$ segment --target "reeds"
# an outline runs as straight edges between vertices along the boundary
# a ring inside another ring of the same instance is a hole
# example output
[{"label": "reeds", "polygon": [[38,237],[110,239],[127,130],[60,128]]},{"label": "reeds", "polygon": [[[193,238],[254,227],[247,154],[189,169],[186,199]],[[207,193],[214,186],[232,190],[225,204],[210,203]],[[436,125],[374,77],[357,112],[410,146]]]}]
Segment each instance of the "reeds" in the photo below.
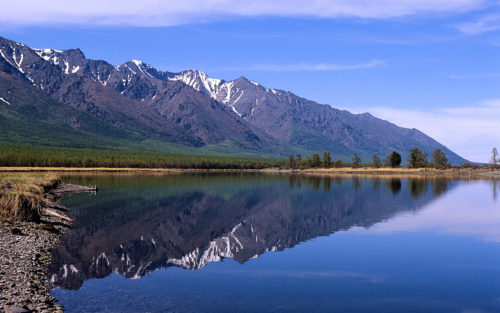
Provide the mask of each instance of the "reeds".
[{"label": "reeds", "polygon": [[48,205],[48,201],[45,197],[45,191],[59,183],[58,177],[51,175],[19,173],[17,174],[6,174],[0,175],[0,221],[39,221],[42,209]]}]

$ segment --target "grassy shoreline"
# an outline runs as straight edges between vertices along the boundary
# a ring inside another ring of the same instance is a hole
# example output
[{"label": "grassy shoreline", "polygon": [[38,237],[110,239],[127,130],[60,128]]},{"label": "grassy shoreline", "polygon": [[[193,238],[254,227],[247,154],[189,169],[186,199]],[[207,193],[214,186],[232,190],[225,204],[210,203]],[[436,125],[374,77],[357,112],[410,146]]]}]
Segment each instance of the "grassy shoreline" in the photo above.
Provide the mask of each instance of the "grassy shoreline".
[{"label": "grassy shoreline", "polygon": [[47,197],[47,191],[57,186],[61,181],[56,175],[48,173],[2,173],[0,176],[0,221],[39,221],[42,210],[53,204]]},{"label": "grassy shoreline", "polygon": [[349,167],[343,167],[339,168],[313,168],[301,170],[303,172],[328,173],[348,173],[359,174],[357,173],[366,174],[392,174],[390,173],[399,174],[427,174],[460,175],[479,174],[490,173],[500,173],[500,169],[486,168],[454,168],[440,169],[427,167],[423,168],[389,167],[382,167],[378,168],[370,167],[361,167],[357,168]]}]

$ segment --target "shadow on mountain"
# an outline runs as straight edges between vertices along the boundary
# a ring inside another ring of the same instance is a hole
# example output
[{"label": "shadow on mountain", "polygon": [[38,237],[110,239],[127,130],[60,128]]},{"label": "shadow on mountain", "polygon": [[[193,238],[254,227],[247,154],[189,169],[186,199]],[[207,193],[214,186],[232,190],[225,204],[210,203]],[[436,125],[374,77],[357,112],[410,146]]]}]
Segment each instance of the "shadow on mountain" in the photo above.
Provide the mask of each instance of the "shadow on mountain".
[{"label": "shadow on mountain", "polygon": [[74,195],[65,199],[64,204],[72,208],[70,215],[78,221],[53,253],[48,273],[53,286],[78,290],[86,279],[106,277],[112,273],[118,273],[128,278],[136,279],[148,274],[156,269],[174,266],[190,269],[200,269],[209,263],[231,258],[238,262],[243,263],[268,251],[280,251],[319,236],[324,236],[353,227],[367,227],[387,219],[402,211],[417,210],[435,199],[457,183],[448,179],[404,178],[323,177],[284,175],[236,174],[200,174],[196,175],[91,175],[66,178],[70,182],[97,185],[100,189],[96,196]]}]

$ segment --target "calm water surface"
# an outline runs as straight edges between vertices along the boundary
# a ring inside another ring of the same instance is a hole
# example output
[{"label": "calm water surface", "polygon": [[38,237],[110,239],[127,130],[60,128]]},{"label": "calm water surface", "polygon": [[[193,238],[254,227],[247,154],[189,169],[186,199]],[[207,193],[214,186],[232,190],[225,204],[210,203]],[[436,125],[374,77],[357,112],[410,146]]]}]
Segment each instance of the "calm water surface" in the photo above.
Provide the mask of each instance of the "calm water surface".
[{"label": "calm water surface", "polygon": [[496,200],[500,184],[493,181],[410,178],[313,177],[257,174],[141,175],[79,175],[66,178],[66,182],[97,185],[100,189],[96,195],[79,194],[65,198],[62,202],[72,209],[70,215],[78,221],[53,253],[49,276],[56,288],[51,292],[69,312],[500,312],[500,200]]}]

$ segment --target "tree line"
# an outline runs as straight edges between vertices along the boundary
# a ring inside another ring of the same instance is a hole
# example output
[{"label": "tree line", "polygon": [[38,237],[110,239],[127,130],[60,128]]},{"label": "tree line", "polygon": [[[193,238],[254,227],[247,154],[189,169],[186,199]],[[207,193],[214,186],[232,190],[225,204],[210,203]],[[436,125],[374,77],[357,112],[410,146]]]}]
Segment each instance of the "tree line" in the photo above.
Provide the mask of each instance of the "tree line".
[{"label": "tree line", "polygon": [[[354,167],[369,166],[379,168],[383,166],[388,167],[401,167],[402,157],[398,152],[392,151],[383,160],[375,154],[372,155],[371,162],[367,163],[363,163],[363,160],[358,153],[354,153],[351,163],[344,163],[340,160],[332,161],[331,152],[323,152],[322,159],[318,153],[314,153],[310,156],[307,155],[303,160],[301,154],[293,155],[289,156],[286,166],[292,169],[299,169],[319,167],[337,167],[350,166]],[[441,169],[451,167],[445,152],[438,148],[435,149],[432,154],[432,159],[428,161],[427,153],[418,148],[414,148],[410,150],[408,161],[408,167],[413,168],[432,167]]]},{"label": "tree line", "polygon": [[87,168],[94,167],[139,168],[157,168],[210,169],[258,169],[281,166],[285,163],[283,159],[261,158],[234,157],[228,156],[177,155],[154,152],[147,152],[69,148],[4,144],[0,143],[0,166],[54,167],[83,167]]},{"label": "tree line", "polygon": [[[377,168],[382,167],[401,167],[402,157],[398,152],[392,151],[383,159],[374,154],[369,162],[364,162],[361,156],[357,152],[353,155],[352,162],[344,162],[339,159],[334,161],[330,152],[316,153],[304,157],[300,154],[290,155],[287,160],[275,158],[256,158],[223,156],[177,155],[155,152],[146,152],[115,150],[87,149],[6,144],[0,142],[0,166],[59,167],[75,167],[160,168],[226,169],[258,169],[274,167],[283,167],[295,169],[300,169],[320,167],[339,167],[350,166],[354,167],[369,166]],[[445,152],[438,148],[433,151],[429,162],[427,153],[418,148],[414,148],[409,151],[408,167],[413,168],[432,167],[441,169],[451,167]],[[500,165],[500,158],[497,149],[493,148],[490,163],[495,166]]]}]

